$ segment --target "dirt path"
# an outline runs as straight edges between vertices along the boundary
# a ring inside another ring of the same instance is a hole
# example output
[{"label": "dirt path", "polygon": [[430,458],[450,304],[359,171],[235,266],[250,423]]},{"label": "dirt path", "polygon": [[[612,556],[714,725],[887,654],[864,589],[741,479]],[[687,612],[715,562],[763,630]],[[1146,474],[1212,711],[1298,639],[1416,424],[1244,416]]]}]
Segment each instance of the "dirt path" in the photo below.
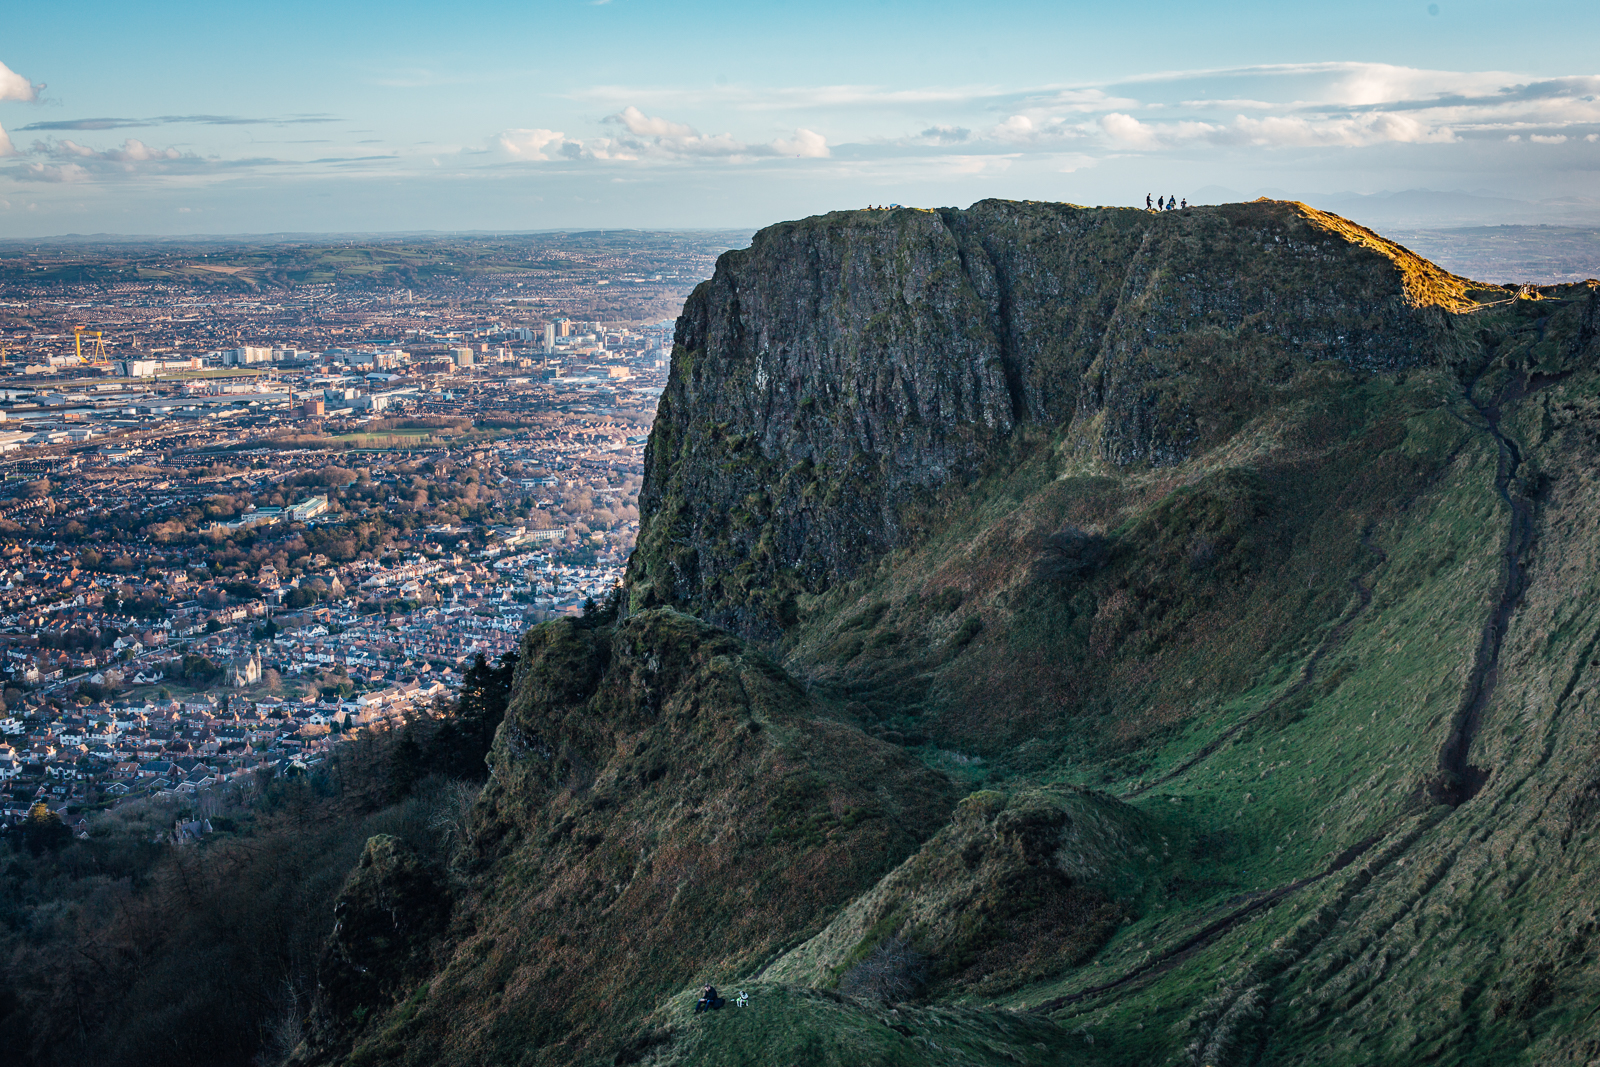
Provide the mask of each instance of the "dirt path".
[{"label": "dirt path", "polygon": [[[1463,397],[1483,421],[1472,428],[1493,438],[1498,453],[1495,489],[1510,511],[1507,536],[1501,553],[1503,572],[1501,590],[1483,626],[1472,667],[1448,735],[1441,748],[1436,771],[1425,782],[1418,795],[1455,807],[1473,798],[1488,778],[1489,771],[1469,763],[1471,746],[1499,680],[1499,662],[1506,629],[1527,587],[1525,560],[1534,536],[1533,501],[1522,492],[1520,478],[1524,461],[1519,447],[1500,427],[1504,407],[1560,380],[1562,376],[1518,378],[1504,388],[1491,402],[1481,403],[1473,396],[1480,374],[1465,383]],[[1037,1005],[1032,1011],[1047,1013],[1128,985],[1172,967],[1234,927],[1288,897],[1348,867],[1396,828],[1392,825],[1346,850],[1322,871],[1256,895],[1226,915],[1207,924],[1117,978]],[[1325,637],[1303,667],[1301,678],[1282,694],[1224,732],[1163,775],[1122,795],[1125,800],[1181,775],[1220,750],[1242,730],[1302,690],[1314,678],[1317,665],[1343,638],[1372,600],[1372,588],[1352,578],[1360,602]],[[1362,543],[1378,556],[1378,566],[1387,559],[1366,533]]]},{"label": "dirt path", "polygon": [[[1436,771],[1424,784],[1430,799],[1455,807],[1472,799],[1487,780],[1491,770],[1470,763],[1471,746],[1499,681],[1499,663],[1506,630],[1527,586],[1525,560],[1534,538],[1534,502],[1522,491],[1521,476],[1524,460],[1519,446],[1500,428],[1504,407],[1560,380],[1562,376],[1518,377],[1506,385],[1490,402],[1480,402],[1474,395],[1481,375],[1476,375],[1465,384],[1463,397],[1482,420],[1481,432],[1487,432],[1497,446],[1496,491],[1511,513],[1502,554],[1501,592],[1483,627],[1472,666],[1448,735],[1440,750]],[[1541,319],[1536,327],[1542,339],[1545,320]]]}]

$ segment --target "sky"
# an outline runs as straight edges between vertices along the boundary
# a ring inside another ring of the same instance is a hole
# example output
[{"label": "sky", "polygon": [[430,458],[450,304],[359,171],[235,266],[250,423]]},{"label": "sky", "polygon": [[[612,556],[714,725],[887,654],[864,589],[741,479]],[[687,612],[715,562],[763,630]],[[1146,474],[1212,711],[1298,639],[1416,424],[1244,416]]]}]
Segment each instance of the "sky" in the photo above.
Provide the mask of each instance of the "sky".
[{"label": "sky", "polygon": [[988,197],[1131,205],[1167,193],[1202,203],[1267,195],[1308,200],[1368,221],[1600,223],[1600,27],[1593,0],[1437,0],[1051,2],[610,0],[260,2],[81,0],[73,4],[13,4],[0,28],[0,236],[611,228],[745,228],[863,204],[964,205]]}]

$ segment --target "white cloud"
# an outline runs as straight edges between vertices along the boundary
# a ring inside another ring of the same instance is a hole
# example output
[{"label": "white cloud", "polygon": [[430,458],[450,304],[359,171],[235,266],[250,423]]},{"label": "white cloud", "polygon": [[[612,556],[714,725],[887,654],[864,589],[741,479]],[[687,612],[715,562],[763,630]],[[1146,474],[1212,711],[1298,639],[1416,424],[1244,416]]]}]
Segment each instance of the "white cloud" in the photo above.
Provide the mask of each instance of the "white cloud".
[{"label": "white cloud", "polygon": [[36,142],[32,153],[46,155],[60,159],[71,159],[76,158],[115,163],[128,164],[182,159],[184,155],[175,149],[156,150],[138,140],[129,138],[118,149],[96,150],[67,139],[56,142]]},{"label": "white cloud", "polygon": [[825,138],[816,132],[803,128],[798,128],[793,139],[775,139],[770,145],[778,155],[812,158],[826,158],[831,154]]},{"label": "white cloud", "polygon": [[[579,97],[618,106],[604,121],[620,130],[614,137],[570,142],[527,154],[525,158],[636,159],[640,161],[747,160],[780,156],[831,157],[845,141],[850,159],[968,158],[1013,151],[1063,160],[1068,155],[1161,152],[1206,147],[1223,151],[1360,150],[1385,145],[1439,146],[1475,139],[1501,140],[1513,131],[1522,139],[1583,138],[1600,125],[1600,75],[1534,79],[1501,71],[1447,71],[1356,61],[1156,72],[1114,83],[1003,89],[992,85],[895,89],[861,84],[763,88],[724,86],[691,89],[595,87]],[[847,136],[816,134],[814,124],[765,143],[747,141],[732,133],[702,134],[707,115],[782,109],[829,112]]]},{"label": "white cloud", "polygon": [[1568,140],[1567,136],[1559,134],[1550,136],[1535,134],[1528,137],[1531,142],[1542,144],[1561,144]]},{"label": "white cloud", "polygon": [[728,158],[775,154],[773,146],[757,146],[740,141],[729,134],[702,135],[689,125],[646,115],[633,105],[603,119],[604,123],[622,125],[633,139],[618,139],[638,155],[671,158]]},{"label": "white cloud", "polygon": [[0,101],[16,101],[33,102],[38,100],[38,90],[45,87],[42,85],[34,85],[26,78],[14,72],[4,64],[0,62]]},{"label": "white cloud", "polygon": [[972,138],[972,131],[965,127],[949,125],[937,125],[923,130],[914,140],[919,143],[935,145],[946,145],[963,143]]},{"label": "white cloud", "polygon": [[1135,148],[1156,148],[1159,143],[1159,138],[1155,129],[1133,117],[1123,113],[1114,112],[1101,117],[1099,121],[1100,127],[1113,142],[1123,146]]},{"label": "white cloud", "polygon": [[556,152],[568,141],[563,133],[546,129],[513,129],[504,131],[497,137],[497,143],[501,150],[514,158],[542,161],[552,158],[547,152],[553,145]]},{"label": "white cloud", "polygon": [[0,158],[3,158],[19,154],[13,145],[8,135],[2,126],[0,129]]},{"label": "white cloud", "polygon": [[1028,116],[1019,114],[1011,116],[996,126],[992,132],[995,136],[1005,139],[1017,139],[1026,140],[1035,134],[1037,129],[1033,121]]},{"label": "white cloud", "polygon": [[1384,143],[1450,143],[1458,140],[1456,133],[1448,127],[1430,125],[1408,115],[1378,112],[1355,117],[1273,116],[1258,119],[1240,115],[1227,130],[1213,139],[1227,143],[1237,138],[1246,143],[1257,146],[1326,147],[1361,147]]},{"label": "white cloud", "polygon": [[34,162],[14,174],[26,180],[50,183],[76,183],[90,180],[93,175],[84,167],[75,163],[69,163],[57,165],[50,165]]},{"label": "white cloud", "polygon": [[51,183],[74,183],[101,180],[135,179],[172,173],[192,174],[230,165],[183,153],[174,148],[158,149],[136,139],[128,138],[119,146],[101,150],[69,139],[34,142],[26,154],[36,158],[25,165],[12,167],[6,173],[21,180]]},{"label": "white cloud", "polygon": [[959,106],[1011,96],[991,87],[973,87],[890,89],[881,86],[859,85],[834,85],[763,88],[729,85],[708,89],[644,88],[612,85],[594,87],[572,94],[573,99],[613,106],[623,104],[636,107],[641,100],[654,107],[687,108],[719,107],[742,111],[813,110],[828,108],[914,108],[928,105]]},{"label": "white cloud", "polygon": [[629,105],[617,114],[609,117],[604,121],[621,123],[635,136],[687,140],[696,138],[697,134],[692,128],[684,124],[674,123],[664,119],[645,116],[637,107]]}]

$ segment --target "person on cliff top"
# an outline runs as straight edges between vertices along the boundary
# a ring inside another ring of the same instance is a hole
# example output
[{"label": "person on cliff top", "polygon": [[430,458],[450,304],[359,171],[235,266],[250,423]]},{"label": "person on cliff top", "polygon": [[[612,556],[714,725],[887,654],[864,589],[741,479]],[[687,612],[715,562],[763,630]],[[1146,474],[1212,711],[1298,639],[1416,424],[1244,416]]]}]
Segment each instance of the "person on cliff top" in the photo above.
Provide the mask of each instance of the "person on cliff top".
[{"label": "person on cliff top", "polygon": [[1147,194],[1146,201],[1146,207],[1149,211],[1152,207],[1152,198],[1150,194]]},{"label": "person on cliff top", "polygon": [[1156,203],[1156,210],[1161,211],[1165,210],[1165,201],[1164,197],[1158,197]]},{"label": "person on cliff top", "polygon": [[1177,198],[1175,197],[1169,197],[1167,200],[1167,210],[1176,210]]},{"label": "person on cliff top", "polygon": [[696,1014],[710,1010],[720,1010],[725,1004],[725,1000],[719,996],[714,986],[708,984],[703,987],[702,994],[696,1005],[694,1010]]},{"label": "person on cliff top", "polygon": [[1185,197],[1181,202],[1180,207],[1185,210],[1187,209],[1187,201]]}]

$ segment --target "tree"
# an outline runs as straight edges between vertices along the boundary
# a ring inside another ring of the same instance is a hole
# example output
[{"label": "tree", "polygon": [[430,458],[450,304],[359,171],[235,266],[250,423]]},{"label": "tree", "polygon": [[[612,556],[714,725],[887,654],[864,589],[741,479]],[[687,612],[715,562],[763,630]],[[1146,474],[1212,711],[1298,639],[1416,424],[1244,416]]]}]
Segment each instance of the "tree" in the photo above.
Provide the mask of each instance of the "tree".
[{"label": "tree", "polygon": [[391,757],[389,773],[389,790],[392,800],[399,800],[408,795],[417,782],[427,774],[427,764],[424,752],[416,738],[417,728],[415,722],[408,722],[404,729]]},{"label": "tree", "polygon": [[518,658],[515,653],[508,653],[495,665],[490,665],[481,653],[464,675],[459,700],[429,741],[427,752],[429,768],[449,777],[480,781],[488,775],[484,760],[509,704],[512,682]]},{"label": "tree", "polygon": [[181,671],[184,678],[192,684],[202,686],[212,684],[221,679],[223,670],[205,656],[190,653],[183,656]]},{"label": "tree", "polygon": [[64,824],[59,816],[40,801],[32,806],[22,828],[22,836],[25,847],[35,857],[46,851],[58,851],[73,840],[71,830]]}]

